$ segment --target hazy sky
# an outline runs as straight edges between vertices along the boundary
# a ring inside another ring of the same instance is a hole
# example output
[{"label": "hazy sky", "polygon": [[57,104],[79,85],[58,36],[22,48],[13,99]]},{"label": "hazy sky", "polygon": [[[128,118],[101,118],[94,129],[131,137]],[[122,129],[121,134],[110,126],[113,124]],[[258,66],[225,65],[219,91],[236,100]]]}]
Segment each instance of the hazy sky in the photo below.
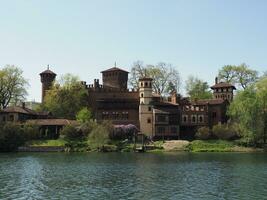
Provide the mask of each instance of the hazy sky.
[{"label": "hazy sky", "polygon": [[79,75],[81,79],[91,83],[94,78],[101,78],[100,71],[114,66],[114,62],[118,62],[118,66],[129,71],[134,61],[140,60],[148,64],[155,64],[162,61],[173,64],[179,71],[184,82],[189,74],[196,75],[212,84],[219,68],[226,64],[239,64],[245,62],[253,68],[260,71],[267,71],[267,1],[253,0],[196,0],[192,1],[186,0],[97,0],[93,1],[87,0],[16,0],[0,0],[0,67],[9,64],[13,64],[23,69],[24,75],[30,82],[29,95],[28,99],[40,101],[41,95],[41,85],[38,73],[46,69],[47,64],[50,64],[52,70],[58,74],[71,73]]}]

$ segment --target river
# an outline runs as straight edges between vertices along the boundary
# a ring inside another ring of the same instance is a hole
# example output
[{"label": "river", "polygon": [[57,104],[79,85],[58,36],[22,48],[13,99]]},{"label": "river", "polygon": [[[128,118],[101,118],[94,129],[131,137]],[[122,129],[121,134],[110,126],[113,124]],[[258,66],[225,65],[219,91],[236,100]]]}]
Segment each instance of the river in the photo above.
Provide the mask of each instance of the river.
[{"label": "river", "polygon": [[261,153],[151,153],[137,154],[131,153],[10,153],[6,154],[0,154],[0,199],[28,199],[97,199],[101,200],[108,199],[112,199],[116,200],[123,199],[173,199],[177,200],[190,199],[194,200],[197,199],[209,200],[216,199],[249,199],[267,199],[267,154]]}]

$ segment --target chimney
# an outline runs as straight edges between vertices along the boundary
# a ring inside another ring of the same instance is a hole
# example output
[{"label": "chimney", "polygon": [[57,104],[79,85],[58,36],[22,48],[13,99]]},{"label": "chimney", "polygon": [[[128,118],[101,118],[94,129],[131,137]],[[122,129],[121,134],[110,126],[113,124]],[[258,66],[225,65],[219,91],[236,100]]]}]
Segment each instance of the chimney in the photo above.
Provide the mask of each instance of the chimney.
[{"label": "chimney", "polygon": [[215,84],[218,84],[218,77],[216,77],[215,80]]}]

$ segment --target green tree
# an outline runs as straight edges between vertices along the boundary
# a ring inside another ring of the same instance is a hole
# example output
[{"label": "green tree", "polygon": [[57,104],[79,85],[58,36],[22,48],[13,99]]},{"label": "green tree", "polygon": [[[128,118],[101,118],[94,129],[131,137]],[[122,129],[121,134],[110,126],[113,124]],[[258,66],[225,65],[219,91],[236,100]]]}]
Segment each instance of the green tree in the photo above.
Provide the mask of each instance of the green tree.
[{"label": "green tree", "polygon": [[168,94],[175,89],[177,93],[179,91],[180,79],[180,75],[178,71],[170,64],[167,64],[163,62],[159,63],[156,65],[148,65],[144,66],[144,64],[140,61],[136,61],[138,62],[135,62],[131,70],[130,77],[130,85],[135,88],[137,89],[138,87],[138,82],[140,78],[147,77],[153,78],[153,92],[157,93],[158,94],[166,95]]},{"label": "green tree", "polygon": [[220,80],[224,81],[229,83],[236,84],[243,89],[245,89],[249,86],[257,81],[258,77],[258,72],[255,70],[250,69],[249,66],[244,63],[241,64],[237,66],[233,65],[226,65],[222,67],[223,68],[219,70],[219,72],[218,76]]},{"label": "green tree", "polygon": [[263,138],[264,134],[263,135],[264,129],[264,118],[263,107],[261,97],[261,95],[259,95],[259,91],[254,86],[250,86],[244,90],[238,92],[234,100],[230,105],[228,112],[228,114],[231,118],[231,120],[232,120],[238,124],[239,124],[239,129],[241,133],[241,135],[247,144],[255,144],[261,142]]},{"label": "green tree", "polygon": [[52,112],[52,114],[56,117],[62,118],[75,119],[78,112],[83,108],[87,106],[88,97],[88,93],[86,89],[82,84],[81,86],[79,79],[75,76],[69,74],[62,77],[58,83],[54,84],[54,86],[48,91],[43,105],[42,106],[42,110],[46,110]]},{"label": "green tree", "polygon": [[90,110],[86,107],[83,108],[78,112],[76,116],[76,120],[80,122],[81,123],[85,123],[91,120],[92,118],[92,114]]},{"label": "green tree", "polygon": [[12,65],[8,65],[1,69],[0,72],[0,109],[6,108],[10,103],[15,104],[15,105],[19,102],[25,100],[25,98],[27,94],[26,88],[28,85],[28,83],[24,77],[22,76],[23,72],[21,69]]},{"label": "green tree", "polygon": [[212,94],[210,90],[209,91],[209,87],[208,83],[201,80],[196,77],[192,76],[189,76],[186,82],[186,91],[188,95],[189,95],[191,100],[198,99],[208,99],[212,98]]},{"label": "green tree", "polygon": [[89,136],[89,142],[90,142],[92,147],[95,148],[96,148],[100,151],[103,151],[105,147],[106,143],[107,145],[110,140],[109,137],[110,131],[107,126],[106,126],[103,124],[98,124],[91,132]]}]

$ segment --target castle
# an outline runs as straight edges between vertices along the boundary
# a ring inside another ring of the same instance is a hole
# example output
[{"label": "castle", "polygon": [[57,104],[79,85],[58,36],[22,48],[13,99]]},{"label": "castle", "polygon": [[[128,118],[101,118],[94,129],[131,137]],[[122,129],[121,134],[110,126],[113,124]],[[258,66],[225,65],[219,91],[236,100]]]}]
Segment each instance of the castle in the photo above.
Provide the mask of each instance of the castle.
[{"label": "castle", "polygon": [[[231,84],[223,82],[219,82],[216,77],[215,83],[211,88],[213,91],[213,98],[206,100],[197,100],[191,101],[187,98],[183,98],[174,92],[170,96],[168,100],[164,100],[160,95],[153,93],[152,88],[153,79],[148,77],[144,77],[139,80],[139,86],[138,90],[130,90],[127,88],[128,82],[128,72],[122,69],[115,67],[102,71],[102,86],[97,78],[92,84],[88,84],[82,80],[81,84],[88,90],[88,105],[94,114],[94,118],[100,122],[104,120],[111,120],[113,124],[135,124],[140,130],[140,132],[151,138],[160,139],[192,139],[199,127],[205,126],[210,128],[214,125],[221,123],[226,123],[228,119],[226,113],[227,107],[233,99],[233,92],[236,88]],[[42,85],[42,101],[44,101],[47,89],[48,91],[57,75],[49,69],[40,73]]]}]

